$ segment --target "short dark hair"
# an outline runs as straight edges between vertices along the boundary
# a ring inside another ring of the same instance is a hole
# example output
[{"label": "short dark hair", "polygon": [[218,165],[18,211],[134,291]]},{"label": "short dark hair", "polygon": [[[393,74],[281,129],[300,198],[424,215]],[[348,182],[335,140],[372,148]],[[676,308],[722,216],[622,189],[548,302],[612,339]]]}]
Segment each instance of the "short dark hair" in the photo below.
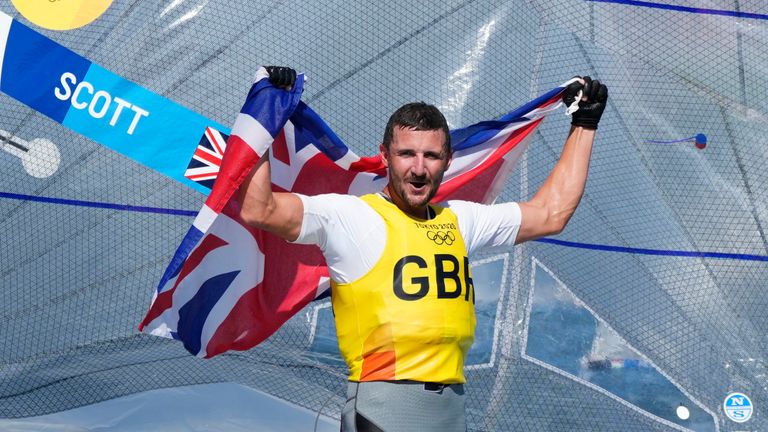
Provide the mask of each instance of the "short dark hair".
[{"label": "short dark hair", "polygon": [[445,137],[445,142],[444,147],[450,155],[452,150],[451,143],[451,139],[448,125],[444,116],[437,107],[423,102],[413,102],[404,105],[399,108],[391,115],[386,126],[383,141],[384,147],[388,150],[393,139],[394,132],[394,128],[397,127],[419,131],[443,130]]}]

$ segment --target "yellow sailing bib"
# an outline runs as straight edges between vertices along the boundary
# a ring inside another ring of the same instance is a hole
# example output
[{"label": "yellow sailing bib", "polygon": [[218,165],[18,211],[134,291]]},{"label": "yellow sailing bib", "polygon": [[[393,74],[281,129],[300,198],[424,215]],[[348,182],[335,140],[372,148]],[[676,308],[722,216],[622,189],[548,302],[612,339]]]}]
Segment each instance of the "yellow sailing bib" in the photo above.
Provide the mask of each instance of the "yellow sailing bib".
[{"label": "yellow sailing bib", "polygon": [[346,284],[332,284],[332,301],[340,350],[349,367],[351,381],[410,380],[449,383],[465,383],[463,369],[465,356],[473,342],[476,321],[474,309],[474,290],[465,245],[459,232],[456,215],[447,208],[432,207],[437,216],[430,220],[417,219],[406,215],[393,204],[376,195],[361,196],[385,221],[387,238],[383,256],[370,272],[354,282]]}]

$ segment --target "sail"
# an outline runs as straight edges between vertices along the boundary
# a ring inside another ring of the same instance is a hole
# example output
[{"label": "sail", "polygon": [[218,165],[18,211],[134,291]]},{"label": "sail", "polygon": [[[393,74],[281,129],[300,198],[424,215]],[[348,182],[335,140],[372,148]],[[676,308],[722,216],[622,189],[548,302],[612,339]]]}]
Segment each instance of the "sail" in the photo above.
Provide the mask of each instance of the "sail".
[{"label": "sail", "polygon": [[[329,303],[314,301],[258,347],[205,360],[189,355],[179,342],[138,333],[138,325],[165,270],[206,196],[206,165],[193,157],[197,149],[225,139],[260,65],[290,65],[308,76],[302,98],[357,155],[375,154],[389,113],[405,102],[423,100],[441,107],[453,129],[496,118],[581,73],[607,83],[611,96],[597,134],[586,193],[567,229],[557,236],[472,257],[477,296],[477,342],[467,358],[469,430],[767,430],[768,382],[768,144],[768,98],[766,94],[768,5],[756,1],[478,0],[359,2],[341,0],[313,2],[192,0],[91,2],[92,8],[60,10],[26,8],[24,2],[0,0],[0,222],[0,418],[15,418],[55,412],[147,390],[205,383],[236,382],[337,419],[345,399],[346,369],[338,356]],[[541,124],[496,201],[518,201],[530,198],[552,169],[569,128],[568,116],[554,113]],[[589,368],[590,355],[618,362],[627,367]],[[41,7],[66,7],[72,0]]]}]

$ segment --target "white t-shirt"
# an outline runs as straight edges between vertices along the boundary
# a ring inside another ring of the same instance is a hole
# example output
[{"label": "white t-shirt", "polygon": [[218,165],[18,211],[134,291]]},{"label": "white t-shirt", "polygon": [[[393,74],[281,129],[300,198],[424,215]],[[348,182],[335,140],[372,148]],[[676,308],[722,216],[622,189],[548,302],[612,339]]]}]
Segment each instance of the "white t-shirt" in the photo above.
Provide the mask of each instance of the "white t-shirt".
[{"label": "white t-shirt", "polygon": [[[304,205],[304,215],[300,234],[294,243],[319,245],[327,262],[331,278],[338,283],[347,283],[352,282],[368,273],[379,260],[384,250],[386,239],[386,230],[384,221],[378,213],[358,197],[350,195],[330,194],[307,196],[298,194]],[[450,209],[457,215],[459,229],[470,257],[474,252],[488,248],[514,245],[521,222],[521,213],[519,205],[514,202],[488,205],[456,200],[439,204]]]}]

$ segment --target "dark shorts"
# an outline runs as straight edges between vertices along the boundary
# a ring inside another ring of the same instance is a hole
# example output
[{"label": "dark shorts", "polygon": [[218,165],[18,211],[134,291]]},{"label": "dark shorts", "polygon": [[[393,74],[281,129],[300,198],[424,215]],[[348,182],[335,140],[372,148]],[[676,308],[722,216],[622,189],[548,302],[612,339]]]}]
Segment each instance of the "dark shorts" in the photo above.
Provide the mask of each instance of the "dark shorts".
[{"label": "dark shorts", "polygon": [[374,381],[360,383],[348,382],[347,401],[342,411],[341,432],[396,432],[400,431],[441,432],[466,432],[464,388],[462,384],[447,385],[409,381]]}]

